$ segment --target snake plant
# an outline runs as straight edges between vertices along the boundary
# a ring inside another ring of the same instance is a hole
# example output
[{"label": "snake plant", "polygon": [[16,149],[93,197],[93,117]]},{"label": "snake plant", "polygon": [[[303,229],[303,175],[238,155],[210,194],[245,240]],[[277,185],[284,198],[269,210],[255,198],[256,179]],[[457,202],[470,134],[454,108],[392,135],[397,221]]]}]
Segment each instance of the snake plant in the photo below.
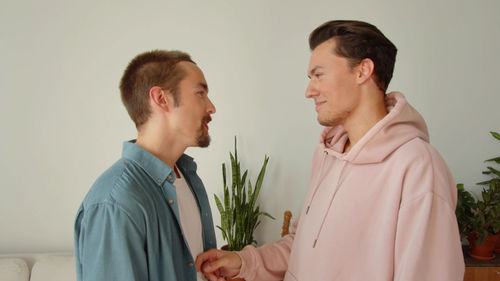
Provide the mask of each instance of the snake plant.
[{"label": "snake plant", "polygon": [[226,179],[226,168],[225,163],[222,164],[223,186],[224,195],[222,202],[216,194],[214,194],[216,204],[221,216],[221,225],[216,226],[221,230],[223,238],[228,244],[228,250],[233,251],[238,251],[247,245],[257,243],[253,236],[254,232],[261,222],[259,218],[263,215],[268,217],[274,219],[270,214],[260,211],[259,207],[256,203],[261,189],[269,157],[265,156],[263,164],[257,179],[253,187],[249,179],[247,183],[248,169],[242,175],[241,170],[241,166],[238,158],[236,136],[235,138],[234,156],[230,151],[231,171],[231,175],[232,183],[229,189]]}]

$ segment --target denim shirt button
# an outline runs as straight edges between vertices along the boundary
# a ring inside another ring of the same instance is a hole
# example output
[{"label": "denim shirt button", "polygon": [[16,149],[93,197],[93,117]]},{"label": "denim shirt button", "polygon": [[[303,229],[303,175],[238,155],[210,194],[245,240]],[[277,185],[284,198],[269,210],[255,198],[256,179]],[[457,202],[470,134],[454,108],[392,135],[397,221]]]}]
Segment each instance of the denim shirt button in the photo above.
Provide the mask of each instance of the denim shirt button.
[{"label": "denim shirt button", "polygon": [[174,202],[174,200],[168,200],[168,202],[171,206]]}]

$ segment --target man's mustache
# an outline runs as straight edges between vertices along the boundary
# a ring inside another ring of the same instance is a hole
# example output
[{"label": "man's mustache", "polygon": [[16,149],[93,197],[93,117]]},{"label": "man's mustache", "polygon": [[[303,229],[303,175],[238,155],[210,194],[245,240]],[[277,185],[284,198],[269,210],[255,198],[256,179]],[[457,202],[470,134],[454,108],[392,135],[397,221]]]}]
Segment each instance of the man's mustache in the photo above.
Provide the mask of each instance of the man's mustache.
[{"label": "man's mustache", "polygon": [[207,116],[203,117],[202,122],[203,124],[207,124],[207,123],[211,122],[212,119],[210,115],[205,115]]}]

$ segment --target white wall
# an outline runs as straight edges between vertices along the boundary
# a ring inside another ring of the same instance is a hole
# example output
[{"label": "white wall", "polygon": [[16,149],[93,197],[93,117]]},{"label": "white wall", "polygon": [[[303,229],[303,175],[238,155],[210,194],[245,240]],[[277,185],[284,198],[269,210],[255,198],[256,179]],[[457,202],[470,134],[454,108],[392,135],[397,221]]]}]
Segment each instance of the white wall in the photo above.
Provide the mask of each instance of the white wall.
[{"label": "white wall", "polygon": [[500,144],[488,135],[490,130],[500,131],[498,106],[500,102],[499,72],[500,58],[499,54],[500,2],[496,0],[462,1],[362,1],[358,0],[296,1],[93,1],[34,0],[17,1],[2,0],[0,12],[0,192],[0,252],[71,250],[73,245],[73,220],[80,202],[97,176],[120,157],[122,141],[134,138],[135,129],[120,101],[118,83],[126,64],[138,53],[153,49],[179,49],[189,52],[205,73],[217,111],[211,124],[212,145],[206,149],[189,149],[188,153],[195,157],[212,203],[215,223],[220,223],[213,199],[213,193],[221,194],[222,180],[220,166],[232,148],[233,136],[238,135],[243,167],[249,167],[253,182],[266,153],[271,157],[261,196],[261,208],[278,217],[277,221],[264,220],[256,235],[260,243],[279,238],[283,210],[290,209],[295,214],[300,210],[308,184],[311,156],[321,129],[317,124],[312,102],[305,99],[306,69],[310,53],[307,44],[308,35],[316,26],[330,19],[360,19],[376,24],[397,46],[399,50],[394,77],[389,89],[402,91],[428,122],[432,142],[447,161],[456,180],[471,186],[482,179],[483,160],[498,155]]}]

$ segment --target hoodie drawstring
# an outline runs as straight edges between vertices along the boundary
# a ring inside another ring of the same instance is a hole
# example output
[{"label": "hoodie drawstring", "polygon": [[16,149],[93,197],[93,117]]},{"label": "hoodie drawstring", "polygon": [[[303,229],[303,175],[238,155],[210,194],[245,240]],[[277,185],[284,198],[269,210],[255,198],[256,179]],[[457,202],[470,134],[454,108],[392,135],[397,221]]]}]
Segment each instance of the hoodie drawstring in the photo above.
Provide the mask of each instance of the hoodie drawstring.
[{"label": "hoodie drawstring", "polygon": [[324,152],[320,167],[318,175],[316,182],[314,191],[312,195],[307,204],[307,206],[305,214],[307,215],[308,213],[312,202],[315,197],[316,193],[319,188],[319,187],[322,182],[326,177],[328,173],[326,173],[322,176],[324,177],[320,179],[322,171],[323,171],[324,164],[326,160],[326,156],[328,155],[328,151],[325,149],[324,148]]}]

